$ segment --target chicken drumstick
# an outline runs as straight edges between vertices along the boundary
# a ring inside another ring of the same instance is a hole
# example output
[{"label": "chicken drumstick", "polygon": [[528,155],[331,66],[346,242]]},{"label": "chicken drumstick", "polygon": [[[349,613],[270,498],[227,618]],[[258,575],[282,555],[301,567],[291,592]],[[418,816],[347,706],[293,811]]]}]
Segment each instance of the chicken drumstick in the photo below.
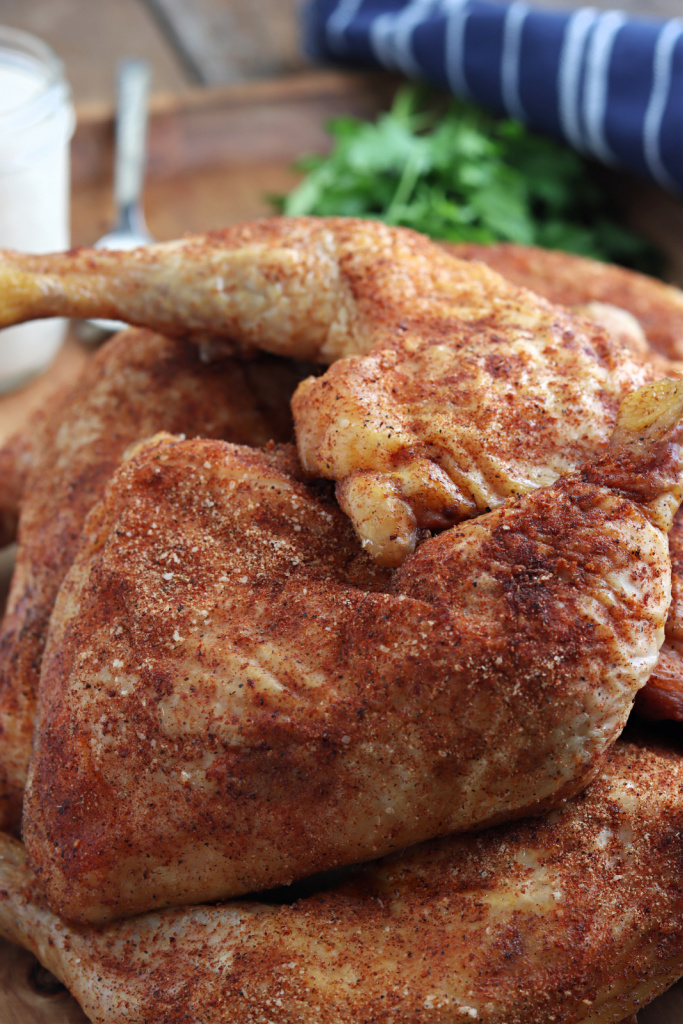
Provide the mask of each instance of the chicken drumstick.
[{"label": "chicken drumstick", "polygon": [[115,317],[176,336],[201,340],[218,335],[242,355],[259,350],[335,364],[323,377],[301,385],[294,404],[299,456],[306,471],[338,482],[337,497],[368,551],[380,564],[397,567],[414,548],[422,529],[441,529],[501,504],[507,497],[549,484],[606,446],[623,396],[660,375],[596,327],[513,285],[481,264],[458,260],[421,235],[368,220],[278,218],[126,253],[86,250],[48,257],[6,253],[0,260],[0,326],[32,317],[62,315]]}]

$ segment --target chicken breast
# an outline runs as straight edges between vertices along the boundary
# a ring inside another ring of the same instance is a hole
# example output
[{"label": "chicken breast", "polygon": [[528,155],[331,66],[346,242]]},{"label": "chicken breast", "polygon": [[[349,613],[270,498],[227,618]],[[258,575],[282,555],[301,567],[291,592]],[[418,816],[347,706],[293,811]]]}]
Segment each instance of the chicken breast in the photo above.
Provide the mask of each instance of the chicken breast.
[{"label": "chicken breast", "polygon": [[101,1024],[178,1024],[188,1021],[216,1024],[276,1020],[282,1024],[372,1024],[420,1024],[426,1019],[444,1024],[473,1020],[488,1024],[617,1024],[683,975],[683,889],[680,867],[683,856],[683,754],[680,746],[630,740],[616,743],[591,788],[544,818],[428,843],[353,872],[343,883],[287,906],[253,901],[168,910],[97,928],[69,927],[48,909],[16,841],[0,839],[0,934],[31,949],[73,992],[92,1021]]},{"label": "chicken breast", "polygon": [[141,447],[115,475],[86,525],[87,538],[56,601],[41,679],[39,714],[24,814],[24,840],[54,909],[71,919],[95,922],[173,903],[200,902],[284,883],[319,870],[371,858],[431,836],[469,829],[551,807],[586,784],[623,726],[634,696],[654,669],[671,594],[666,532],[681,493],[678,443],[683,384],[663,381],[624,401],[613,447],[596,464],[426,541],[395,574],[372,565],[328,491],[304,483],[292,452],[273,450],[265,454],[215,441],[158,439]]},{"label": "chicken breast", "polygon": [[[163,429],[259,445],[271,439],[288,440],[292,432],[289,398],[302,373],[293,363],[266,357],[248,364],[225,359],[203,364],[195,346],[140,330],[129,330],[113,339],[96,354],[77,382],[54,399],[50,408],[42,411],[32,425],[31,464],[24,476],[17,558],[5,617],[0,628],[0,822],[4,828],[17,828],[30,751],[38,679],[47,626],[56,595],[77,549],[85,516],[104,492],[104,486],[129,444]],[[10,463],[13,468],[22,461],[14,458]]]},{"label": "chicken breast", "polygon": [[416,232],[348,218],[265,220],[126,254],[85,250],[54,256],[4,255],[0,263],[0,325],[45,315],[113,316],[199,341],[212,331],[243,353],[257,349],[335,364],[322,378],[307,380],[296,393],[294,411],[300,460],[309,473],[337,481],[337,497],[367,549],[380,564],[396,567],[414,549],[422,530],[441,529],[501,504],[510,496],[549,484],[607,445],[621,398],[661,373],[609,338],[604,330],[508,283],[480,263],[457,260]]}]

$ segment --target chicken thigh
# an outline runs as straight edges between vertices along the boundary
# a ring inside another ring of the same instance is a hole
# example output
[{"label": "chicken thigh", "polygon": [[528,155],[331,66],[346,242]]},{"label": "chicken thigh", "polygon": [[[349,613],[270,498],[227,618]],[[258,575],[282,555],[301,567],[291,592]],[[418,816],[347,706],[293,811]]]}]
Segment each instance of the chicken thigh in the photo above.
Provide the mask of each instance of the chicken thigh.
[{"label": "chicken thigh", "polygon": [[[551,301],[578,308],[588,317],[595,318],[613,335],[617,334],[627,346],[651,358],[648,348],[680,360],[683,356],[683,292],[679,289],[620,267],[611,266],[571,254],[505,243],[489,245],[471,243],[443,244],[447,251],[461,258],[480,260],[516,284],[534,291]],[[683,513],[679,513],[668,536],[672,565],[672,601],[666,627],[666,638],[655,670],[636,700],[636,710],[647,718],[683,720]],[[663,358],[657,366],[663,376],[680,376],[682,365]]]},{"label": "chicken thigh", "polygon": [[322,378],[305,381],[293,402],[299,455],[306,471],[338,482],[337,497],[368,551],[381,565],[396,566],[414,549],[422,531],[440,529],[499,505],[509,497],[550,483],[607,445],[621,398],[661,374],[607,336],[606,331],[514,286],[479,263],[458,260],[419,234],[370,221],[284,218],[262,221],[129,253],[83,250],[48,257],[6,253],[0,261],[0,326],[30,317],[56,315],[113,316],[200,341],[211,331],[243,353],[258,349],[335,364]]},{"label": "chicken thigh", "polygon": [[281,1024],[420,1024],[427,1019],[442,1024],[474,1020],[487,1024],[617,1024],[683,975],[683,886],[680,867],[683,857],[683,757],[680,746],[621,739],[612,749],[591,788],[544,818],[424,844],[355,872],[333,888],[286,906],[253,901],[168,910],[101,927],[70,927],[48,910],[17,842],[0,837],[0,935],[27,947],[68,986],[95,1024],[180,1024],[189,1021],[216,1024],[277,1020]]},{"label": "chicken thigh", "polygon": [[[130,330],[113,339],[97,353],[75,384],[61,394],[32,422],[30,467],[23,475],[18,554],[6,614],[0,630],[0,823],[5,829],[17,827],[28,765],[40,665],[50,613],[60,585],[75,555],[86,514],[99,498],[128,445],[161,429],[224,438],[241,443],[260,445],[271,439],[288,440],[292,432],[289,398],[302,374],[292,362],[266,357],[248,364],[222,359],[208,365],[201,362],[195,346],[140,330]],[[27,460],[7,458],[13,467]]]},{"label": "chicken thigh", "polygon": [[654,668],[671,595],[666,532],[681,496],[679,445],[683,384],[664,380],[625,399],[611,448],[595,464],[426,541],[396,573],[377,568],[358,546],[350,526],[323,485],[306,485],[291,451],[257,452],[216,441],[159,439],[142,446],[117,472],[86,523],[86,538],[55,604],[41,678],[38,720],[24,814],[24,834],[29,854],[55,909],[69,918],[95,922],[173,903],[210,900],[287,882],[315,871],[373,857],[435,835],[482,826],[553,806],[585,785],[625,723],[634,696]]},{"label": "chicken thigh", "polygon": [[533,291],[555,303],[573,307],[597,302],[628,311],[639,323],[649,344],[653,350],[673,360],[683,360],[683,290],[631,270],[568,253],[506,243],[487,245],[472,243],[443,243],[447,251],[458,258],[480,260],[512,282]]}]

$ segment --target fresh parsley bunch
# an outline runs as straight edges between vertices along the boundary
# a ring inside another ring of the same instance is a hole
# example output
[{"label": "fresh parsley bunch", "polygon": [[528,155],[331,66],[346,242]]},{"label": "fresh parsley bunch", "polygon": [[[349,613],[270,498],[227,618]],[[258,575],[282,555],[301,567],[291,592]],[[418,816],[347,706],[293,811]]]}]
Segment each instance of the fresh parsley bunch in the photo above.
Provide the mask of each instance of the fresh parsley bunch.
[{"label": "fresh parsley bunch", "polygon": [[487,243],[501,240],[565,250],[652,271],[657,261],[650,244],[618,223],[596,169],[563,144],[532,133],[518,121],[498,119],[457,99],[440,106],[420,87],[407,86],[398,91],[391,110],[371,123],[351,117],[336,118],[327,125],[335,143],[329,156],[307,156],[296,165],[307,174],[298,186],[278,204],[286,215],[343,215],[378,218],[389,224],[409,226],[436,238]]}]

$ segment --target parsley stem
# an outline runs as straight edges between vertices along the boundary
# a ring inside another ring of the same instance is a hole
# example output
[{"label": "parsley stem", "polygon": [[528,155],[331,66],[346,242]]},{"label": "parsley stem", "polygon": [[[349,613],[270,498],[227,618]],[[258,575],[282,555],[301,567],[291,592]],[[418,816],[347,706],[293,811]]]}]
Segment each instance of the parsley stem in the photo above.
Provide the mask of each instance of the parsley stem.
[{"label": "parsley stem", "polygon": [[400,208],[406,205],[410,198],[420,177],[422,162],[416,153],[411,153],[402,171],[397,187],[386,211],[385,217],[388,223],[392,223]]}]

